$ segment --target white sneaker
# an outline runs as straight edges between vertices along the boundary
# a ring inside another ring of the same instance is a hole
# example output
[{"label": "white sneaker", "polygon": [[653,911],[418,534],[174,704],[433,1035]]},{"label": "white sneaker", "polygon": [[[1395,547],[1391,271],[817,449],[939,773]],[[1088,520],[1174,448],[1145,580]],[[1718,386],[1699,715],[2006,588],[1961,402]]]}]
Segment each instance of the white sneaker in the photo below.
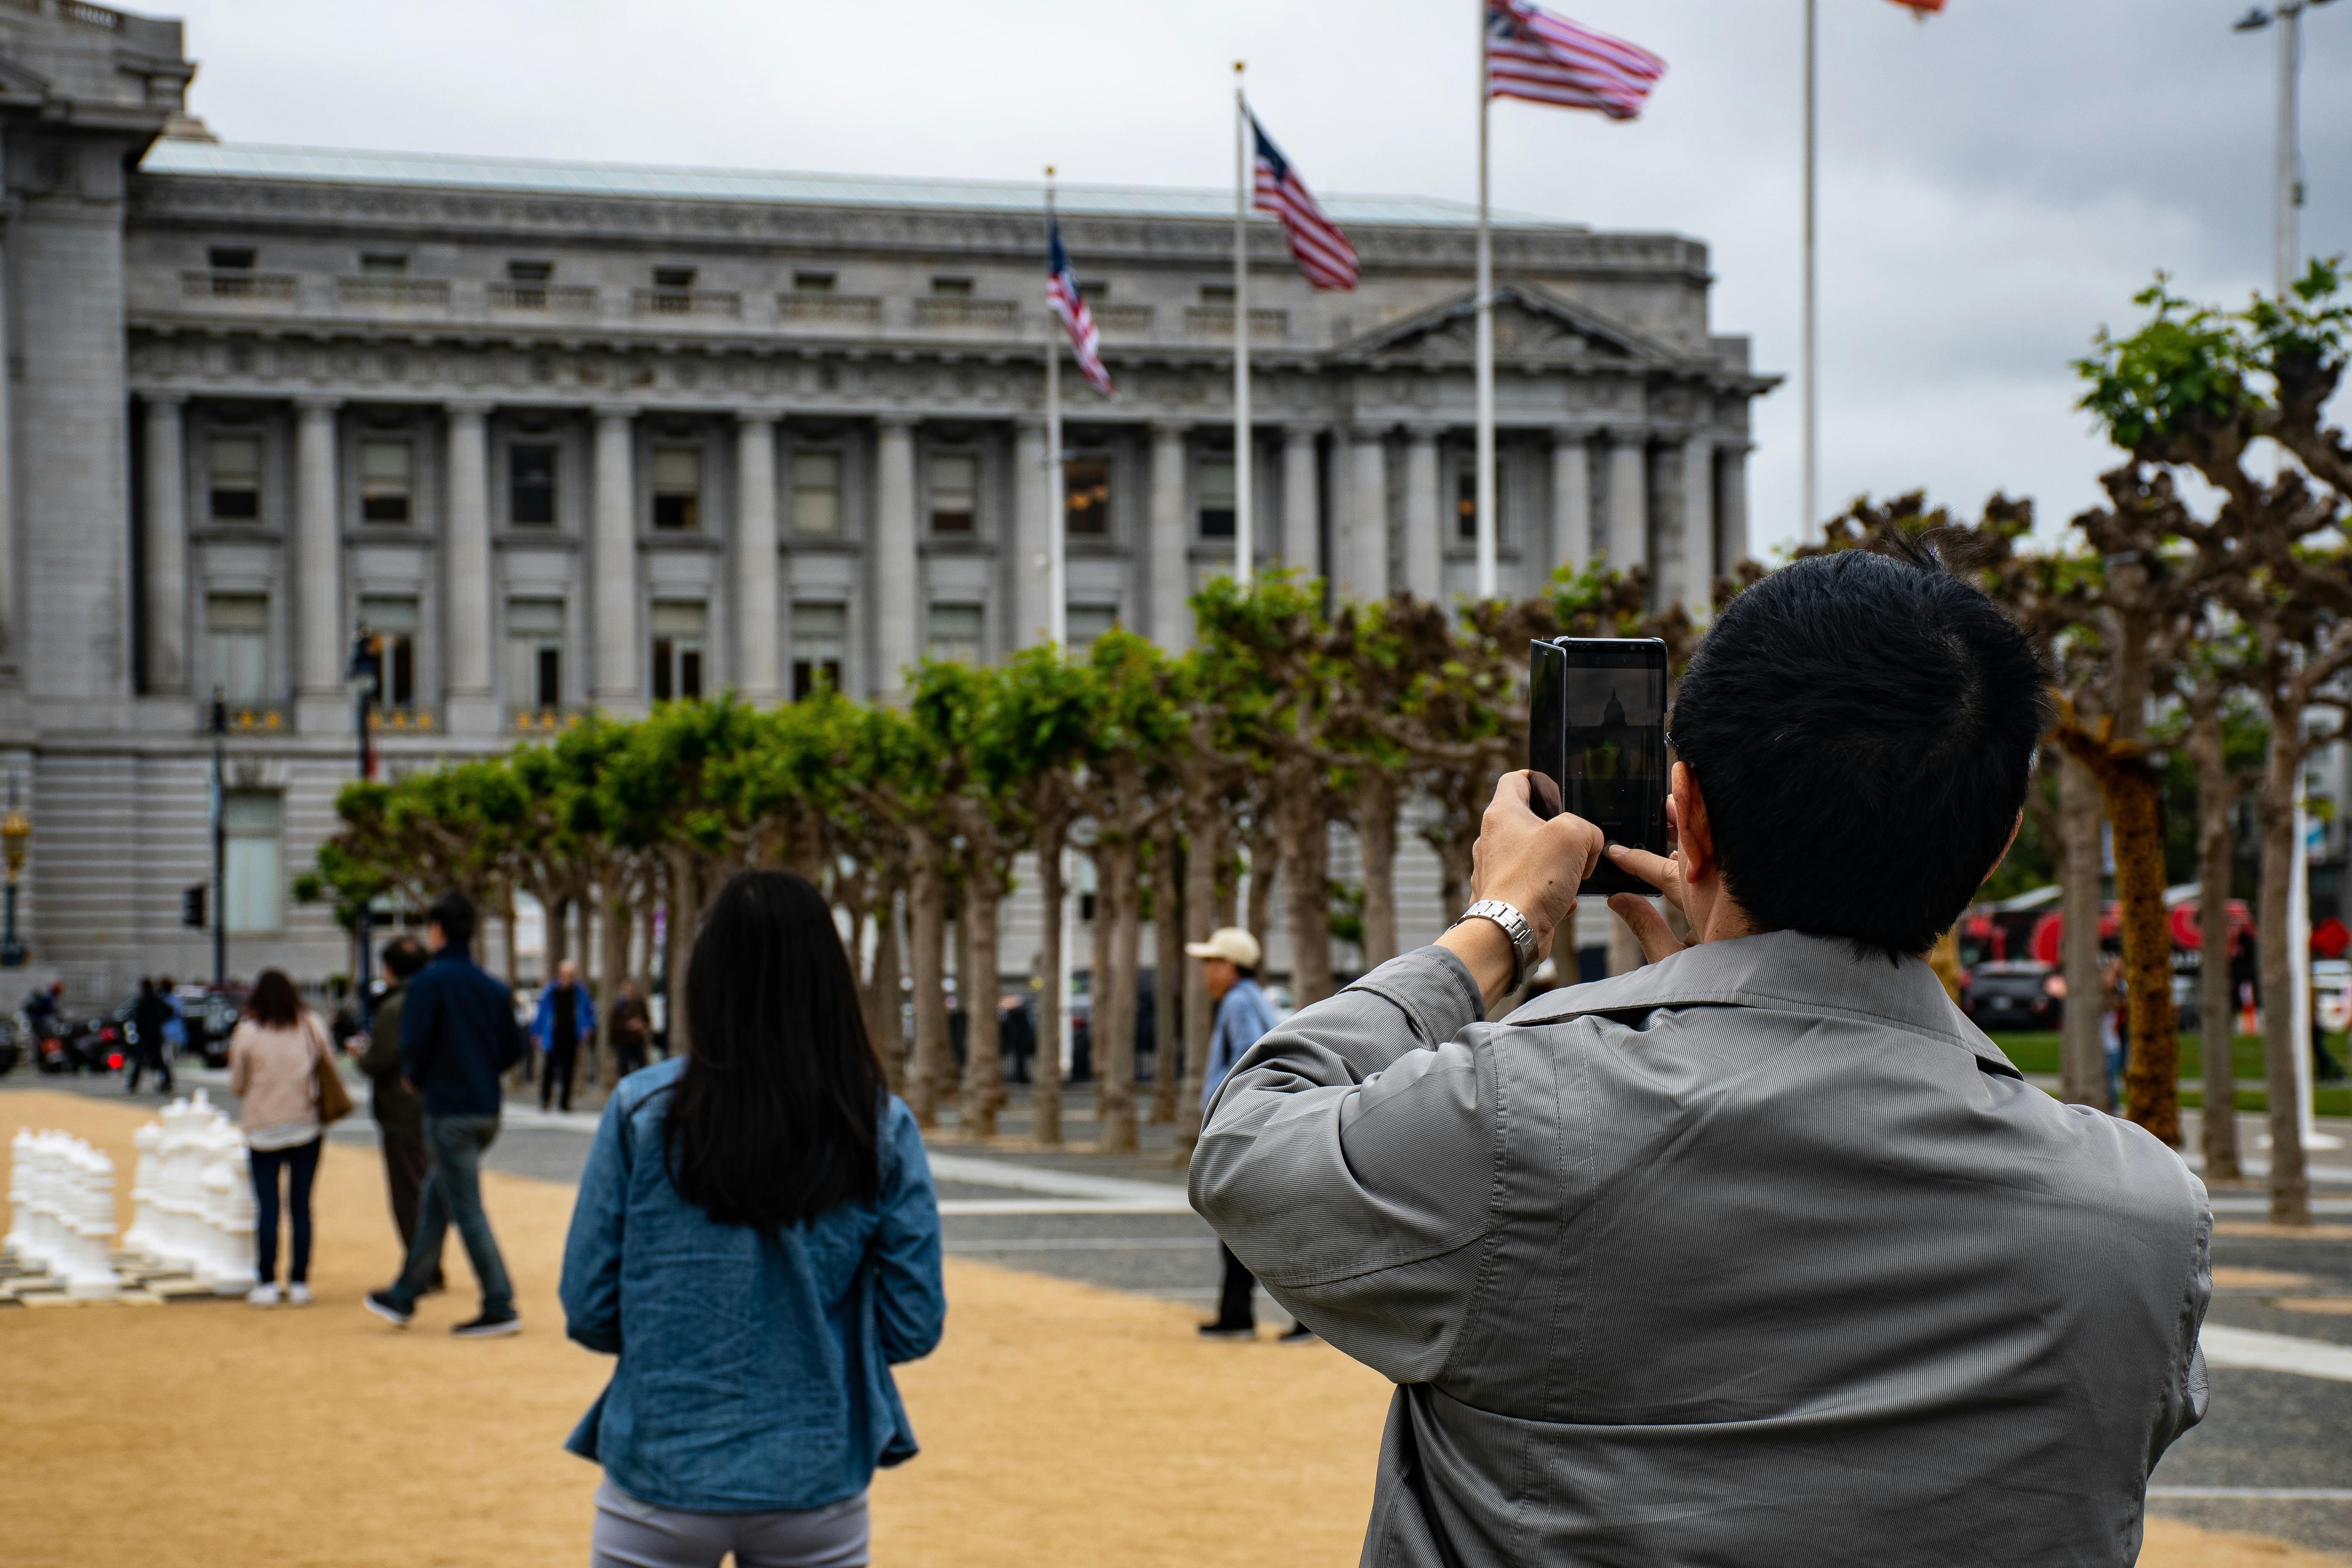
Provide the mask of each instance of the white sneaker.
[{"label": "white sneaker", "polygon": [[274,1283],[259,1284],[249,1291],[245,1300],[248,1306],[258,1308],[273,1308],[278,1304],[279,1299],[278,1289]]},{"label": "white sneaker", "polygon": [[307,1284],[298,1282],[289,1285],[287,1294],[287,1300],[289,1305],[296,1307],[306,1307],[311,1304],[312,1297]]}]

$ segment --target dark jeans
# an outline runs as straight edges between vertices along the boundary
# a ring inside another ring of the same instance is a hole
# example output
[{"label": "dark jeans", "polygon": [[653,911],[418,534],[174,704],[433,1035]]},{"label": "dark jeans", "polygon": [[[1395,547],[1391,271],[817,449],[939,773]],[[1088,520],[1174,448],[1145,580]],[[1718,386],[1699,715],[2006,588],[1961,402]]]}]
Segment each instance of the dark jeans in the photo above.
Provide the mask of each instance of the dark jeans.
[{"label": "dark jeans", "polygon": [[387,1293],[403,1310],[411,1310],[434,1276],[450,1224],[456,1224],[482,1290],[482,1312],[497,1316],[512,1311],[512,1289],[479,1195],[479,1159],[499,1135],[497,1116],[436,1116],[428,1112],[424,1119],[424,1135],[431,1166],[420,1196],[418,1216],[404,1271]]},{"label": "dark jeans", "polygon": [[161,1093],[171,1094],[173,1089],[173,1079],[170,1064],[165,1055],[160,1050],[150,1053],[143,1051],[133,1058],[126,1092],[137,1092],[143,1073],[151,1068],[160,1075]]},{"label": "dark jeans", "polygon": [[1223,1275],[1216,1323],[1221,1328],[1250,1328],[1255,1326],[1254,1295],[1257,1281],[1229,1247],[1221,1243],[1219,1248],[1223,1265]]},{"label": "dark jeans", "polygon": [[578,1041],[558,1036],[553,1038],[546,1054],[541,1088],[541,1110],[546,1110],[560,1098],[560,1110],[569,1112],[576,1067]]},{"label": "dark jeans", "polygon": [[291,1234],[289,1283],[306,1283],[312,1239],[311,1191],[323,1142],[316,1138],[300,1145],[276,1151],[249,1150],[250,1173],[257,1203],[256,1235],[256,1278],[260,1284],[275,1282],[279,1222],[279,1172],[289,1173],[287,1201]]},{"label": "dark jeans", "polygon": [[619,1076],[625,1077],[644,1068],[647,1060],[647,1041],[646,1037],[620,1034],[614,1037],[614,1047]]},{"label": "dark jeans", "polygon": [[[415,1233],[421,1190],[428,1173],[428,1161],[421,1129],[394,1128],[379,1123],[379,1136],[383,1158],[391,1210],[403,1256]],[[444,1282],[438,1255],[429,1283],[437,1289]]]}]

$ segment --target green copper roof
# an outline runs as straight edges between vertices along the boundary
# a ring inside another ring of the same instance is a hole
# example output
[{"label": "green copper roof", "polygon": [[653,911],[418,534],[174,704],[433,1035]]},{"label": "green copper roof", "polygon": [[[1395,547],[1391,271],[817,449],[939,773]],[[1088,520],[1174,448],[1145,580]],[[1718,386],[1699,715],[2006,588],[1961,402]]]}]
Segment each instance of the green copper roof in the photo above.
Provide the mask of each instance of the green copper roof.
[{"label": "green copper roof", "polygon": [[[657,166],[454,154],[379,153],[164,139],[152,145],[141,167],[149,174],[550,193],[598,196],[741,201],[800,205],[897,206],[976,211],[1039,211],[1044,192],[1037,183]],[[1112,216],[1231,217],[1234,199],[1231,190],[1063,183],[1055,191],[1059,208],[1070,214]],[[1330,194],[1319,198],[1336,222],[1372,225],[1466,226],[1475,221],[1475,205],[1430,196]],[[1492,219],[1499,226],[1572,229],[1581,226],[1522,213],[1496,211]]]}]

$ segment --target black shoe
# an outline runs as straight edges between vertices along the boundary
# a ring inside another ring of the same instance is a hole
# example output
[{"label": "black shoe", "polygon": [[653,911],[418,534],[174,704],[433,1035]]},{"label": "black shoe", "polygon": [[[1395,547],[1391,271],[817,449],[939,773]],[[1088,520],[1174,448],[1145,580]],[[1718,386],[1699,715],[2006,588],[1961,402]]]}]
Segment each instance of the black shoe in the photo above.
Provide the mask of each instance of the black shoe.
[{"label": "black shoe", "polygon": [[477,1338],[496,1337],[519,1333],[522,1326],[519,1313],[509,1310],[495,1315],[486,1311],[475,1319],[455,1326],[451,1331],[456,1337]]},{"label": "black shoe", "polygon": [[1247,1340],[1255,1338],[1255,1325],[1246,1323],[1235,1325],[1213,1321],[1198,1325],[1197,1331],[1202,1339],[1221,1341],[1231,1340]]},{"label": "black shoe", "polygon": [[412,1320],[413,1312],[399,1306],[388,1290],[378,1289],[368,1293],[364,1299],[364,1306],[371,1311],[398,1328],[406,1328]]},{"label": "black shoe", "polygon": [[1318,1338],[1316,1332],[1302,1323],[1294,1322],[1291,1328],[1277,1337],[1277,1343],[1287,1345],[1297,1345],[1316,1342]]}]

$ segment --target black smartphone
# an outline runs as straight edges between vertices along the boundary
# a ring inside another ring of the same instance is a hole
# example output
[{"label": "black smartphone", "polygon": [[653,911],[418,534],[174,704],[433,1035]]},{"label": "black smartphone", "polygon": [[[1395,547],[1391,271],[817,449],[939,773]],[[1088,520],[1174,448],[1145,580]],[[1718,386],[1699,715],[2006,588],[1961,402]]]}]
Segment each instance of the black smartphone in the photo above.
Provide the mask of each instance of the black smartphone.
[{"label": "black smartphone", "polygon": [[[1546,819],[1565,811],[1600,826],[1609,841],[1664,855],[1670,852],[1666,816],[1669,775],[1665,729],[1666,648],[1654,638],[1567,638],[1531,643],[1529,757],[1536,812]],[[1603,858],[1580,892],[1655,894],[1654,887],[1623,872]]]}]

